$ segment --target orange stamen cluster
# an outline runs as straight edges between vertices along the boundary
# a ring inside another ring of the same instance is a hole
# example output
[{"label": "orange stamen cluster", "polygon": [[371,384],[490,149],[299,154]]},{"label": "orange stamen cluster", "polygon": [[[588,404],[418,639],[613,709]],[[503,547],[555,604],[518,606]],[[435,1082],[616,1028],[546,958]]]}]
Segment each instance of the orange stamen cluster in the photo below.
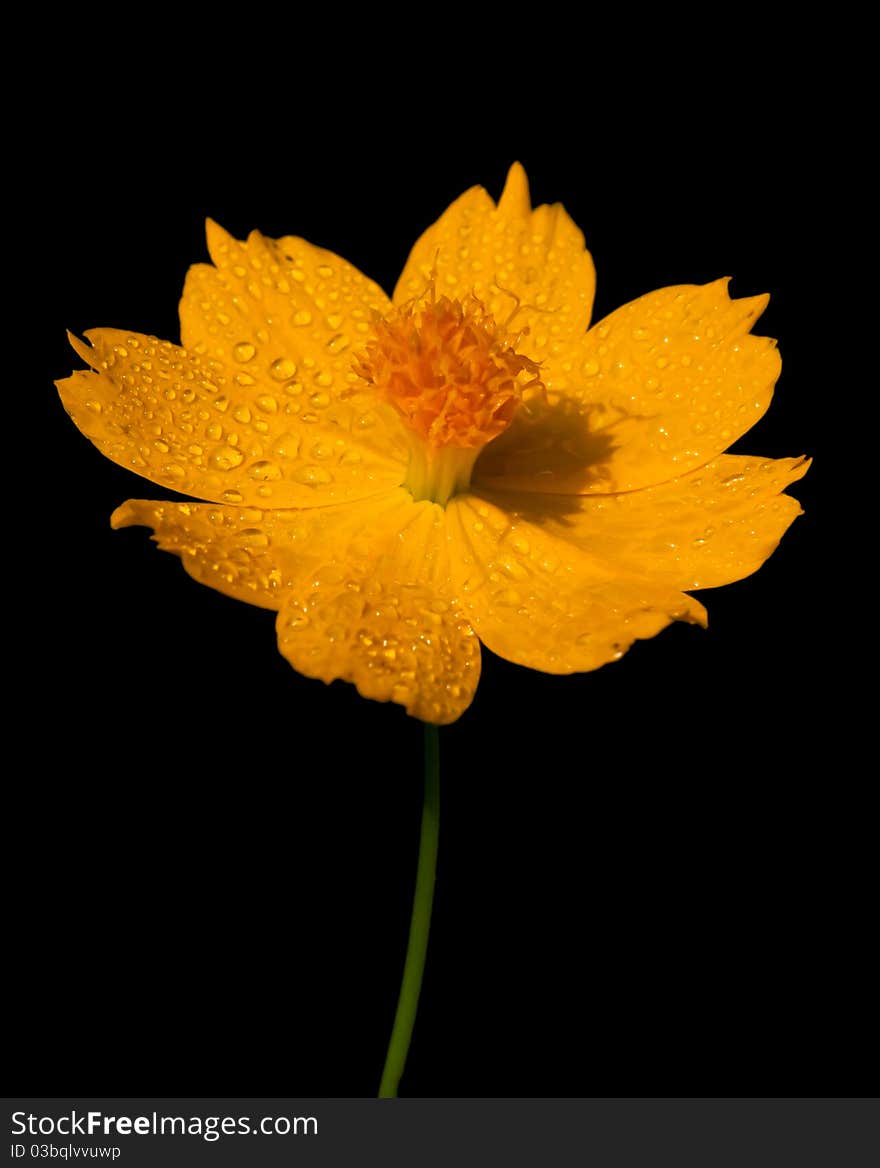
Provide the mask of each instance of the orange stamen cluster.
[{"label": "orange stamen cluster", "polygon": [[378,394],[397,409],[411,429],[431,447],[479,448],[508,428],[525,388],[540,385],[537,363],[515,352],[508,337],[477,297],[470,295],[463,302],[443,295],[436,299],[432,283],[428,298],[410,302],[375,324],[374,335],[355,365],[356,372],[373,386]]}]

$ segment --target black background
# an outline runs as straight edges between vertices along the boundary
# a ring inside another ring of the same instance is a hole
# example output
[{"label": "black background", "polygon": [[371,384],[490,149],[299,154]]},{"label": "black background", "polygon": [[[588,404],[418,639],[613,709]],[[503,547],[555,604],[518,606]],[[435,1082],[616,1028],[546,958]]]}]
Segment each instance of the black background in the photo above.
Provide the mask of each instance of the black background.
[{"label": "black background", "polygon": [[138,528],[111,533],[107,517],[128,496],[168,496],[107,461],[70,424],[50,383],[78,365],[63,332],[108,324],[178,340],[176,306],[187,265],[206,258],[202,221],[209,214],[234,233],[298,234],[341,253],[390,291],[414,239],[466,187],[480,182],[497,198],[509,163],[519,157],[531,175],[533,202],[562,201],[585,232],[599,271],[596,316],[665,284],[734,276],[733,293],[773,296],[757,331],[778,337],[785,366],[770,413],[734,449],[766,456],[814,455],[814,470],[793,490],[807,511],[756,576],[704,595],[710,630],[675,625],[596,674],[550,678],[485,655],[474,707],[442,736],[442,835],[436,910],[420,1014],[403,1091],[418,1096],[859,1095],[867,1091],[867,777],[848,755],[847,663],[823,569],[836,543],[831,495],[839,454],[828,431],[829,376],[821,341],[845,213],[829,200],[848,182],[838,140],[816,128],[821,99],[801,76],[778,80],[779,43],[744,40],[723,63],[712,44],[645,74],[613,41],[557,68],[525,38],[516,56],[453,60],[420,42],[417,68],[377,66],[365,41],[349,66],[311,42],[246,26],[198,48],[156,33],[139,59],[127,31],[98,44],[77,33],[65,64],[34,74],[52,100],[17,126],[21,207],[7,227],[25,289],[24,346],[7,369],[14,375],[15,539],[8,570],[16,716],[6,800],[12,1041],[7,1061],[19,1093],[351,1096],[375,1093],[398,989],[409,915],[421,795],[421,726],[400,711],[297,676],[275,650],[273,615],[199,587]]}]

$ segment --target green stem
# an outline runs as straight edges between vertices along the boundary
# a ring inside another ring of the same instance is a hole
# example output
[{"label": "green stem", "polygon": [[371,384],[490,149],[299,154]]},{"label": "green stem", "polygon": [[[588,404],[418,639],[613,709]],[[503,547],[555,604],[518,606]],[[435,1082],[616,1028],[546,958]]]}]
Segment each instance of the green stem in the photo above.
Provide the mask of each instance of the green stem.
[{"label": "green stem", "polygon": [[437,726],[426,723],[424,740],[425,762],[425,780],[419,856],[410,931],[400,994],[378,1098],[397,1098],[399,1082],[404,1070],[417,1010],[426,956],[435,882],[438,842],[439,814],[439,731]]}]

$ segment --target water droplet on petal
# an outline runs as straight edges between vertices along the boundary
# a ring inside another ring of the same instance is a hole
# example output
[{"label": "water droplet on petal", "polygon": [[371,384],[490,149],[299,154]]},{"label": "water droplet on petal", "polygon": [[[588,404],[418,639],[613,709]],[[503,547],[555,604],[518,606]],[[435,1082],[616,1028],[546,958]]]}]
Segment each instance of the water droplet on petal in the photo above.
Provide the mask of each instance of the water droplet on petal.
[{"label": "water droplet on petal", "polygon": [[288,432],[281,435],[275,442],[273,448],[275,454],[279,457],[287,459],[295,459],[299,453],[300,443],[300,437],[292,433]]},{"label": "water droplet on petal", "polygon": [[280,382],[288,380],[295,376],[297,369],[295,362],[288,358],[282,357],[272,362],[269,369],[269,374],[272,379]]},{"label": "water droplet on petal", "polygon": [[234,345],[232,352],[234,360],[241,363],[245,363],[251,361],[256,354],[256,349],[254,345],[248,342],[240,342]]},{"label": "water droplet on petal", "polygon": [[325,484],[332,481],[332,474],[326,469],[319,466],[308,465],[299,469],[296,474],[296,479],[301,483],[307,485],[312,485]]},{"label": "water droplet on petal", "polygon": [[244,460],[244,456],[238,450],[231,446],[227,445],[222,445],[215,448],[211,453],[209,457],[209,465],[214,469],[222,471],[227,471],[235,468],[241,465]]},{"label": "water droplet on petal", "polygon": [[262,530],[255,528],[250,528],[240,531],[238,538],[240,543],[246,547],[265,547],[269,546],[270,541],[268,536]]},{"label": "water droplet on petal", "polygon": [[282,475],[281,469],[276,464],[266,460],[260,460],[252,465],[248,473],[252,478],[263,481],[280,479]]}]

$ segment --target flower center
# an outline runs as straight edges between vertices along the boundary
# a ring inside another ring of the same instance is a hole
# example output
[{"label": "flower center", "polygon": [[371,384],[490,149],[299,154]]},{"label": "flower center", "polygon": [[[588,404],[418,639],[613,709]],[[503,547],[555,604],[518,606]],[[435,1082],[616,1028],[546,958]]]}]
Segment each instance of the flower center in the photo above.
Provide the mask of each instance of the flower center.
[{"label": "flower center", "polygon": [[410,463],[405,484],[416,500],[427,499],[443,504],[469,485],[472,468],[483,446],[507,429],[525,391],[543,391],[537,364],[514,350],[518,337],[509,334],[473,294],[462,301],[436,295],[433,279],[425,296],[404,305],[374,324],[373,336],[356,362],[355,371],[371,385],[379,397],[393,406],[404,419],[410,439]]}]

